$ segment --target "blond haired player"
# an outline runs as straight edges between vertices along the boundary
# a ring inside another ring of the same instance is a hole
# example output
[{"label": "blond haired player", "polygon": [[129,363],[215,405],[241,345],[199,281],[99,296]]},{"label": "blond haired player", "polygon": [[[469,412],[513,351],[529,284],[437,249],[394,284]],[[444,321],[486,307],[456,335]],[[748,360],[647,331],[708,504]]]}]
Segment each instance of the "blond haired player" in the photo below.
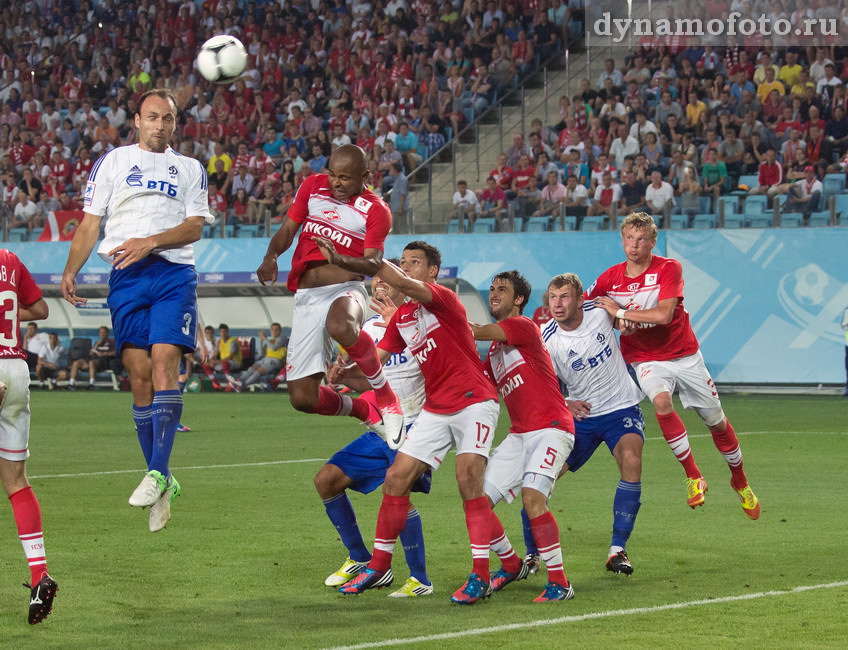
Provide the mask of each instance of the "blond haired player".
[{"label": "blond haired player", "polygon": [[731,470],[731,485],[741,498],[744,512],[751,520],[760,517],[760,504],[750,487],[743,468],[742,455],[737,436],[725,415],[713,381],[706,367],[684,305],[682,266],[678,261],[651,254],[657,239],[657,228],[652,217],[642,211],[627,216],[620,227],[626,261],[604,271],[586,293],[586,297],[622,321],[622,332],[631,334],[620,339],[623,357],[635,370],[639,384],[654,405],[656,416],[664,437],[683,466],[687,477],[687,504],[693,508],[703,505],[707,484],[694,459],[684,424],[674,409],[672,394],[677,387],[683,407],[694,409],[709,429],[716,446],[725,458]]}]

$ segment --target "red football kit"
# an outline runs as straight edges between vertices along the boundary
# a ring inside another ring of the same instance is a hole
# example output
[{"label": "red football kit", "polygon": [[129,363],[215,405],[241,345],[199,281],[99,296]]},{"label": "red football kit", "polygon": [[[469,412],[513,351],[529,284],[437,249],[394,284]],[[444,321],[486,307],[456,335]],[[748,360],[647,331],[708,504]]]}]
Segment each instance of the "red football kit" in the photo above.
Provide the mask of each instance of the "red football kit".
[{"label": "red football kit", "polygon": [[512,425],[509,432],[515,434],[554,428],[574,433],[573,418],[562,396],[550,356],[543,342],[539,328],[528,317],[516,316],[497,323],[505,332],[507,339],[505,343],[493,341],[484,366],[493,379],[510,415]]},{"label": "red football kit", "polygon": [[487,376],[480,360],[464,307],[452,291],[437,284],[427,284],[432,293],[432,301],[426,305],[415,301],[409,301],[400,306],[388,325],[385,336],[379,341],[378,348],[394,353],[403,352],[407,347],[419,363],[425,382],[426,399],[423,410],[438,414],[455,413],[473,404],[498,399],[492,382]]},{"label": "red football kit", "polygon": [[614,300],[624,309],[650,309],[658,306],[660,300],[678,298],[671,323],[667,325],[639,324],[640,328],[632,334],[620,338],[621,351],[627,363],[670,360],[691,355],[698,351],[699,345],[691,326],[688,313],[684,307],[682,267],[677,260],[654,255],[649,266],[644,273],[634,278],[625,276],[626,262],[612,267],[603,273],[584,295],[587,300],[600,296],[608,296]]},{"label": "red football kit", "polygon": [[15,254],[5,249],[0,249],[0,358],[15,358],[26,359],[27,354],[21,347],[20,335],[19,306],[30,306],[39,300],[42,296],[42,292],[25,266]]},{"label": "red football kit", "polygon": [[313,174],[303,181],[288,212],[288,217],[303,226],[300,231],[299,240],[293,255],[291,272],[286,286],[293,292],[297,290],[299,279],[310,266],[325,260],[318,246],[311,238],[316,236],[325,238],[333,242],[339,254],[354,257],[363,257],[365,250],[371,248],[383,250],[386,237],[391,229],[392,219],[390,210],[382,200],[369,189],[342,202],[334,197],[326,174]]}]

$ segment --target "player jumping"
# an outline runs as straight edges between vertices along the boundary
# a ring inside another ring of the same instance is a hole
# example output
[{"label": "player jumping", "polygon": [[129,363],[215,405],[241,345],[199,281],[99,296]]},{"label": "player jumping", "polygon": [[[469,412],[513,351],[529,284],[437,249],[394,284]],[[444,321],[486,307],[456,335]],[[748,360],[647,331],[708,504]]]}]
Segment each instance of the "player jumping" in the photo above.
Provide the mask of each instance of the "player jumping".
[{"label": "player jumping", "polygon": [[[346,493],[348,488],[366,495],[384,483],[387,470],[397,455],[376,433],[368,431],[331,457],[314,478],[315,486],[323,501],[327,513],[349,554],[341,568],[326,579],[325,585],[338,587],[354,578],[370,561],[371,555],[364,543],[351,502]],[[388,357],[384,368],[388,382],[400,400],[407,430],[411,427],[421,410],[425,401],[424,379],[417,361],[408,349]],[[392,593],[391,597],[415,597],[433,594],[434,590],[427,574],[422,523],[417,510],[411,503],[405,526],[399,534],[411,575],[402,588]],[[362,327],[378,344],[385,332],[386,314],[392,314],[406,298],[376,276],[372,281],[373,304],[381,315],[372,317]],[[330,381],[364,392],[361,398],[374,400],[367,381],[355,365],[345,366],[340,358],[329,372]],[[431,474],[427,472],[413,485],[412,492],[430,493]]]},{"label": "player jumping", "polygon": [[[477,340],[492,341],[485,364],[486,370],[494,380],[511,418],[510,433],[493,452],[485,476],[485,491],[493,508],[500,501],[511,502],[519,489],[532,532],[548,571],[548,582],[544,591],[533,602],[549,602],[574,598],[574,591],[564,572],[558,525],[547,503],[564,462],[574,445],[574,422],[560,391],[552,363],[536,324],[522,314],[531,293],[531,284],[516,270],[496,274],[490,286],[489,305],[494,324],[471,326]],[[511,582],[527,576],[528,566],[516,555],[497,517],[492,517],[491,549],[501,558],[502,566],[492,577],[492,590],[498,591]]]},{"label": "player jumping", "polygon": [[760,504],[750,487],[743,468],[742,454],[736,433],[724,414],[716,388],[705,364],[683,303],[683,281],[681,264],[673,259],[652,255],[657,237],[657,228],[651,216],[643,212],[629,214],[622,222],[621,231],[626,262],[605,270],[585,295],[618,319],[636,328],[633,333],[620,339],[623,357],[635,370],[639,384],[652,402],[663,435],[686,472],[688,506],[693,508],[703,505],[707,484],[693,457],[684,424],[674,409],[672,394],[677,386],[683,407],[694,409],[709,429],[716,446],[725,458],[731,470],[731,485],[740,497],[745,514],[753,520],[760,517]]},{"label": "player jumping", "polygon": [[[641,503],[641,472],[644,420],[638,404],[643,396],[629,374],[613,330],[614,318],[592,303],[584,303],[582,283],[575,274],[563,274],[553,278],[548,286],[549,303],[552,319],[542,326],[542,336],[550,353],[558,378],[568,389],[569,397],[566,401],[575,419],[575,444],[562,470],[575,472],[587,462],[601,443],[605,443],[619,466],[620,476],[613,503],[612,539],[606,565],[607,570],[628,575],[634,572],[626,551],[626,544],[632,532]],[[532,532],[525,528],[525,538],[530,556],[538,553]]]},{"label": "player jumping", "polygon": [[[278,273],[277,257],[289,249],[300,229],[287,286],[295,295],[287,364],[287,384],[291,403],[298,411],[328,415],[351,415],[379,430],[394,450],[401,445],[405,436],[402,413],[397,398],[387,383],[373,340],[361,330],[367,305],[364,277],[376,275],[382,261],[384,241],[391,227],[391,214],[384,201],[363,186],[369,174],[365,152],[355,145],[344,145],[335,150],[328,163],[329,174],[313,174],[301,184],[285,221],[270,241],[266,255],[256,274],[262,285],[276,282]],[[375,393],[379,411],[366,401],[341,394],[322,384],[327,366],[332,357],[333,340],[339,343],[362,370]],[[324,238],[334,249],[333,261],[329,264],[316,242],[316,238]]]},{"label": "player jumping", "polygon": [[[435,283],[442,260],[437,248],[423,242],[411,242],[405,247],[401,260],[401,269],[384,261],[378,274],[384,281],[410,298],[394,314],[378,347],[382,359],[409,349],[419,363],[425,382],[426,399],[422,410],[385,478],[372,559],[359,575],[341,588],[342,593],[355,594],[386,584],[392,580],[391,563],[396,540],[406,523],[412,486],[429,469],[437,469],[452,448],[456,447],[456,478],[463,502],[472,551],[473,569],[465,584],[453,594],[452,601],[461,604],[472,604],[490,595],[489,548],[493,513],[483,488],[483,480],[490,448],[497,424],[499,409],[496,392],[480,361],[464,308],[454,292]],[[332,261],[335,249],[327,242],[321,242],[322,248]]]},{"label": "player jumping", "polygon": [[26,477],[25,462],[29,456],[28,445],[30,419],[29,398],[30,375],[20,337],[20,320],[39,320],[47,318],[49,310],[40,290],[26,267],[13,252],[3,249],[0,252],[0,290],[3,296],[3,318],[7,328],[0,338],[0,480],[11,504],[20,540],[31,572],[30,597],[28,620],[30,624],[37,624],[50,614],[58,586],[47,572],[40,505]]},{"label": "player jumping", "polygon": [[183,352],[194,351],[197,314],[197,275],[194,266],[192,243],[201,237],[203,225],[215,221],[208,208],[206,171],[197,160],[182,156],[168,146],[177,122],[177,104],[170,90],[154,89],[141,96],[134,122],[139,131],[139,144],[118,147],[98,159],[91,170],[83,197],[85,217],[75,233],[61,283],[63,297],[76,307],[87,300],[76,295],[76,276],[96,245],[102,218],[107,216],[105,237],[98,249],[99,256],[112,265],[107,302],[111,313],[117,349],[128,372],[133,396],[133,416],[148,472],[129,500],[130,506],[150,507],[149,528],[153,533],[165,527],[170,519],[170,503],[180,492],[180,486],[169,470],[169,461],[182,410],[182,395],[178,386],[179,367]]}]

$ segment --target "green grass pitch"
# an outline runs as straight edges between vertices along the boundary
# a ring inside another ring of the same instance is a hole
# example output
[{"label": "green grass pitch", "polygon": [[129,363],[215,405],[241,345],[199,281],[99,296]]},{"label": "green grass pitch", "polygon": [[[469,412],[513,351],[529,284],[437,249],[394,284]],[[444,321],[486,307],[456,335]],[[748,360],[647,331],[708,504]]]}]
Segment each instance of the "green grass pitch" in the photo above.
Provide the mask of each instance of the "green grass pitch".
[{"label": "green grass pitch", "polygon": [[[512,647],[740,646],[767,647],[833,647],[845,644],[848,585],[748,599],[652,610],[658,606],[847,581],[848,518],[842,493],[848,456],[848,399],[805,397],[728,396],[724,406],[740,436],[748,476],[764,507],[760,521],[748,521],[730,487],[728,467],[692,413],[684,413],[695,455],[710,485],[706,506],[693,512],[685,505],[684,474],[660,435],[649,406],[643,477],[643,504],[628,549],[636,570],[632,578],[615,577],[604,570],[617,472],[613,458],[602,448],[579,473],[562,478],[550,503],[561,526],[566,570],[576,589],[575,601],[542,605],[530,602],[544,587],[542,574],[512,585],[489,600],[468,609],[450,605],[449,596],[470,569],[470,552],[450,457],[434,477],[433,493],[415,498],[423,518],[434,597],[397,601],[385,590],[347,598],[322,585],[324,579],[346,557],[310,480],[325,458],[363,430],[351,419],[306,416],[293,411],[285,395],[187,395],[184,419],[194,430],[178,436],[171,465],[184,487],[167,530],[157,534],[147,532],[147,512],[129,507],[126,500],[142,476],[128,393],[34,393],[29,476],[42,505],[49,565],[61,588],[51,617],[32,629],[25,622],[27,592],[19,584],[29,578],[9,508],[3,516],[0,561],[0,638],[6,647],[326,647],[388,641],[464,631],[467,636],[414,644],[463,648],[474,642]],[[366,541],[372,540],[380,493],[352,496]],[[501,504],[497,510],[516,548],[523,551],[518,508]],[[476,629],[593,614],[602,616],[479,634]],[[401,552],[394,563],[397,587],[407,575]],[[648,610],[610,616],[603,613],[634,608]],[[507,429],[503,408],[500,435]]]}]

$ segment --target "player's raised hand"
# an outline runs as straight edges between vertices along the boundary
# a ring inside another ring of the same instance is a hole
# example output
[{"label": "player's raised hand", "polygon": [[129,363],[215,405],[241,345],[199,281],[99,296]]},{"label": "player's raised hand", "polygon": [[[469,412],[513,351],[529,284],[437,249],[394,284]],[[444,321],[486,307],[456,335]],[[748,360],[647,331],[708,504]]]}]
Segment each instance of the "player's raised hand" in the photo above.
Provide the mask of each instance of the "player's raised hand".
[{"label": "player's raised hand", "polygon": [[316,236],[311,238],[318,246],[321,253],[330,264],[334,264],[338,261],[340,256],[338,254],[333,243],[329,240],[325,238]]},{"label": "player's raised hand", "polygon": [[259,282],[263,285],[273,285],[276,283],[278,275],[278,269],[276,257],[265,257],[262,263],[256,272]]},{"label": "player's raised hand", "polygon": [[120,270],[124,269],[132,264],[145,258],[154,250],[155,246],[153,242],[150,238],[132,238],[111,250],[108,255],[113,258],[112,265],[115,269]]},{"label": "player's raised hand", "polygon": [[87,303],[87,298],[80,297],[76,295],[76,283],[75,274],[68,273],[64,273],[61,282],[61,289],[64,299],[76,307]]},{"label": "player's raised hand", "polygon": [[588,402],[577,400],[571,400],[565,399],[566,403],[570,410],[575,420],[582,420],[590,416],[591,406]]},{"label": "player's raised hand", "polygon": [[610,298],[605,296],[601,296],[594,299],[594,304],[604,309],[609,313],[614,316],[615,316],[617,312],[620,307],[619,304]]},{"label": "player's raised hand", "polygon": [[386,327],[398,308],[385,291],[376,291],[372,297],[369,305],[377,314],[381,316],[381,321],[374,323],[379,327]]}]

